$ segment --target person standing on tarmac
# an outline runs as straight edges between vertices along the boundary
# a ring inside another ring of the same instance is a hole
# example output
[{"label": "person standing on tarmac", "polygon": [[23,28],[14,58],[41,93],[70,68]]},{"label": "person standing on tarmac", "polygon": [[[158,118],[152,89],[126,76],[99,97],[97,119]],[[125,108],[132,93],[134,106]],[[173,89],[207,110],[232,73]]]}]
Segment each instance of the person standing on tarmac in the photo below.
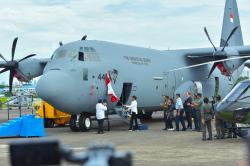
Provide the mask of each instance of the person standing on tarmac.
[{"label": "person standing on tarmac", "polygon": [[[132,96],[132,98],[131,105],[125,107],[129,108],[127,109],[131,111],[131,117],[129,131],[130,131],[134,130],[133,131],[138,129],[137,114],[138,114],[137,103],[137,98],[136,96]],[[135,122],[135,127],[133,127],[133,122]]]},{"label": "person standing on tarmac", "polygon": [[188,92],[186,94],[186,99],[184,103],[184,107],[186,115],[186,117],[188,124],[187,128],[191,129],[192,131],[192,107],[191,103],[192,105],[192,99],[191,94],[192,93]]},{"label": "person standing on tarmac", "polygon": [[96,105],[96,116],[98,123],[98,132],[96,133],[100,134],[104,134],[103,128],[103,124],[105,117],[105,111],[107,111],[107,104],[106,100],[102,101],[103,100],[99,99],[97,104]]},{"label": "person standing on tarmac", "polygon": [[201,131],[201,110],[203,102],[202,99],[202,94],[198,93],[197,96],[192,104],[192,106],[195,110],[196,117],[195,121],[196,119],[196,131]]},{"label": "person standing on tarmac", "polygon": [[176,116],[176,131],[179,131],[179,125],[180,121],[182,125],[182,131],[185,131],[186,129],[186,128],[183,115],[184,113],[182,100],[180,96],[180,94],[176,94],[176,103],[175,107],[177,111]]},{"label": "person standing on tarmac", "polygon": [[173,99],[171,97],[168,102],[167,116],[167,120],[168,130],[172,130],[170,131],[174,130],[172,122],[173,118],[173,114],[175,113],[173,113],[175,108]]},{"label": "person standing on tarmac", "polygon": [[167,118],[167,112],[168,108],[169,96],[164,96],[164,102],[160,104],[161,109],[163,109],[164,118],[165,128],[162,130],[167,130],[169,128]]},{"label": "person standing on tarmac", "polygon": [[[202,139],[203,141],[208,140],[212,140],[212,129],[211,122],[213,114],[211,106],[209,104],[209,100],[206,96],[203,101],[204,102],[202,106],[201,113],[202,129]],[[206,132],[207,130],[209,134],[209,138],[207,140],[206,137]]]},{"label": "person standing on tarmac", "polygon": [[[224,121],[218,117],[218,116],[215,112],[215,120],[216,134],[217,132],[216,138],[219,139],[224,139],[225,134],[224,125]],[[216,109],[216,105],[220,102],[221,98],[221,96],[219,95],[217,96],[216,97],[215,106],[214,106]]]}]

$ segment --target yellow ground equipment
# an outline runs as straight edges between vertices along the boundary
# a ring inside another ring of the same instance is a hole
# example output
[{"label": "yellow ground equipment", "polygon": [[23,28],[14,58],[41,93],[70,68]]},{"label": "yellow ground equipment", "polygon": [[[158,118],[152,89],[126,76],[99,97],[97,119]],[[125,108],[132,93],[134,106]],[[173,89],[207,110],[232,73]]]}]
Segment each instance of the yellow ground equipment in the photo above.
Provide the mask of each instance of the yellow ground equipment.
[{"label": "yellow ground equipment", "polygon": [[56,109],[44,101],[42,101],[37,111],[36,110],[36,115],[42,118],[45,118],[44,123],[45,121],[45,127],[51,128],[54,127],[55,124],[60,125],[64,125],[69,123],[71,115],[64,113]]}]

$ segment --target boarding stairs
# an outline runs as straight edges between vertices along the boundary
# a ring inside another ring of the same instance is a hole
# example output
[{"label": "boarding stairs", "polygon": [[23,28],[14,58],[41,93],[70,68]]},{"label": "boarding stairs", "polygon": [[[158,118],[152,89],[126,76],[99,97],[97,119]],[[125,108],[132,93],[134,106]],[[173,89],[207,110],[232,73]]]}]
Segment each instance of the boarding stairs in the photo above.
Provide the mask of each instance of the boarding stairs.
[{"label": "boarding stairs", "polygon": [[[114,109],[116,113],[124,122],[129,124],[130,122],[131,115],[129,111],[127,111],[124,107],[120,106],[118,106],[115,108]],[[139,125],[140,123],[141,125],[141,122],[139,118],[137,120]]]},{"label": "boarding stairs", "polygon": [[120,106],[118,106],[115,108],[114,109],[117,114],[124,122],[129,123],[130,117],[131,117],[130,113],[126,111],[124,107]]}]

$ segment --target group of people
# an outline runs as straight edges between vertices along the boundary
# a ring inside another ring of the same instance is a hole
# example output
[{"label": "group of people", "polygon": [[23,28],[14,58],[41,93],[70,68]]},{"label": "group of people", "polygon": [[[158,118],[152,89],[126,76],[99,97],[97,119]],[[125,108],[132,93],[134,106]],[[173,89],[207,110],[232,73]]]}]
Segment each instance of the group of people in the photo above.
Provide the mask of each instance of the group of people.
[{"label": "group of people", "polygon": [[[162,130],[171,130],[180,131],[180,123],[182,127],[181,130],[184,131],[188,129],[200,132],[202,132],[202,140],[213,140],[212,133],[212,118],[213,120],[215,117],[216,137],[217,139],[221,139],[225,138],[226,128],[230,128],[228,131],[228,138],[236,137],[235,131],[233,130],[235,124],[227,123],[220,119],[214,112],[215,105],[220,102],[221,98],[219,95],[217,96],[210,102],[208,98],[203,96],[199,93],[192,95],[189,91],[185,95],[185,101],[182,100],[181,95],[177,92],[175,100],[168,96],[164,96],[164,102],[160,104],[160,106],[164,113],[164,118],[165,128]],[[126,110],[130,112],[130,120],[129,131],[133,131],[138,129],[138,124],[137,120],[138,116],[137,101],[137,97],[132,95],[131,104],[129,105],[122,105]],[[105,111],[107,111],[107,100],[99,100],[96,106],[96,116],[98,123],[98,134],[103,134],[103,124],[105,117]],[[174,130],[173,121],[175,122],[175,128]],[[208,139],[206,136],[208,132]],[[184,123],[186,119],[187,123]],[[192,127],[194,122],[194,128]]]},{"label": "group of people", "polygon": [[[216,138],[219,139],[223,139],[225,136],[226,126],[231,128],[228,131],[228,138],[237,137],[233,129],[235,124],[226,123],[215,114],[214,108],[219,101],[220,103],[221,97],[218,95],[210,102],[208,98],[203,96],[199,93],[195,94],[192,96],[190,92],[185,93],[186,98],[184,102],[183,102],[180,96],[180,94],[176,94],[175,103],[173,99],[168,96],[164,96],[164,102],[160,105],[164,112],[164,118],[165,128],[162,130],[171,130],[180,131],[179,126],[181,122],[182,128],[182,132],[188,129],[197,131],[202,133],[202,140],[213,140],[212,133],[212,120],[215,116]],[[173,127],[173,119],[175,122],[175,130]],[[208,131],[208,139],[206,136]],[[186,119],[187,123],[184,123]],[[192,127],[194,122],[194,128]]]}]

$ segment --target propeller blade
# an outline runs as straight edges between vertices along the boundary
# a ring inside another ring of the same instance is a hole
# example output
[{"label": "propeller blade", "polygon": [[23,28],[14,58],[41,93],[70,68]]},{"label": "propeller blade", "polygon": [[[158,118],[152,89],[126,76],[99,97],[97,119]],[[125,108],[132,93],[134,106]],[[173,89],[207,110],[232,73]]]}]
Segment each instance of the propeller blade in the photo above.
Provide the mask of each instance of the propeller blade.
[{"label": "propeller blade", "polygon": [[238,28],[238,26],[236,26],[231,32],[226,41],[222,50],[221,51],[223,52],[228,43],[228,42],[231,38],[234,33],[235,33]]},{"label": "propeller blade", "polygon": [[2,55],[1,53],[0,56],[6,63],[7,61]]},{"label": "propeller blade", "polygon": [[212,45],[215,51],[217,51],[217,49],[213,43],[209,35],[206,27],[204,27],[204,31],[209,41]]},{"label": "propeller blade", "polygon": [[14,70],[10,70],[9,81],[9,91],[12,95],[12,88],[14,75]]},{"label": "propeller blade", "polygon": [[15,60],[14,59],[14,56],[17,42],[18,38],[17,36],[13,41],[12,50],[12,54],[11,61]]},{"label": "propeller blade", "polygon": [[31,57],[35,56],[37,54],[32,54],[30,55],[29,55],[25,57],[18,61],[18,63],[22,61]]},{"label": "propeller blade", "polygon": [[210,70],[208,75],[208,79],[209,79],[211,75],[219,63],[220,62],[215,62]]},{"label": "propeller blade", "polygon": [[9,69],[6,68],[2,70],[1,69],[0,74],[5,72],[9,70]]}]

